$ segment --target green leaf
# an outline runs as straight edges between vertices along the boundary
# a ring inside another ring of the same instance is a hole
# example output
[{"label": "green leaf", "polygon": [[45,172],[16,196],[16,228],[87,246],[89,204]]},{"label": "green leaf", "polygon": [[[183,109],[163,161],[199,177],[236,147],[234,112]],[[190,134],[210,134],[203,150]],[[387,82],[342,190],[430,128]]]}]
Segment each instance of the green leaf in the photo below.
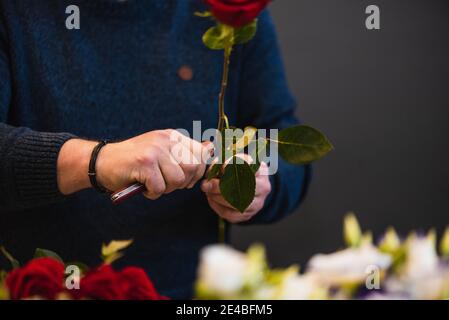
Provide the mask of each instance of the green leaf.
[{"label": "green leaf", "polygon": [[449,258],[449,227],[447,227],[444,233],[440,242],[440,251],[442,255],[446,258]]},{"label": "green leaf", "polygon": [[401,246],[401,241],[396,231],[393,227],[389,227],[385,233],[383,237],[378,246],[379,250],[385,253],[387,253],[392,255],[396,253],[399,250]]},{"label": "green leaf", "polygon": [[232,27],[221,24],[217,24],[217,25],[207,30],[202,39],[204,44],[210,49],[215,50],[223,50],[231,46],[232,46],[233,33],[234,29]]},{"label": "green leaf", "polygon": [[211,17],[212,15],[213,14],[209,11],[206,11],[202,12],[195,12],[194,15],[200,17],[204,18],[208,17]]},{"label": "green leaf", "polygon": [[321,158],[332,150],[333,146],[325,136],[318,130],[306,125],[299,125],[291,127],[279,131],[278,140],[273,142],[278,142],[279,153],[285,160],[293,164],[308,164]]},{"label": "green leaf", "polygon": [[267,264],[265,250],[264,246],[259,244],[255,244],[250,247],[247,251],[247,264],[246,268],[247,272],[247,276],[245,278],[245,288],[259,288],[262,283],[264,275],[264,272],[267,268]]},{"label": "green leaf", "polygon": [[234,44],[243,44],[249,42],[255,35],[257,31],[257,19],[251,23],[247,25],[240,28],[236,28],[234,31]]},{"label": "green leaf", "polygon": [[[237,163],[237,157],[233,157],[232,162],[226,165],[224,173],[220,180],[220,192],[227,202],[242,213],[246,212],[245,211],[252,202],[255,196],[255,185],[256,187],[255,175],[248,164],[245,162],[241,163]],[[240,158],[239,161],[243,161]]]},{"label": "green leaf", "polygon": [[255,175],[256,174],[260,167],[262,160],[263,153],[264,153],[267,147],[267,143],[268,143],[266,139],[261,138],[256,141],[255,140],[256,146],[256,156],[253,163],[250,164],[250,166]]},{"label": "green leaf", "polygon": [[210,168],[207,174],[207,180],[209,181],[215,178],[219,177],[219,176],[221,172],[221,165],[216,163],[210,167]]},{"label": "green leaf", "polygon": [[17,259],[16,259],[2,246],[0,246],[0,251],[10,263],[13,269],[21,267],[20,266],[20,264]]},{"label": "green leaf", "polygon": [[61,257],[59,255],[52,251],[44,249],[38,248],[36,250],[35,249],[34,258],[40,258],[45,257],[52,258],[59,261],[63,263],[63,261]]},{"label": "green leaf", "polygon": [[257,132],[257,128],[249,126],[245,128],[243,134],[237,141],[234,145],[234,148],[236,152],[238,152],[242,150],[252,142]]},{"label": "green leaf", "polygon": [[353,213],[350,213],[345,216],[344,221],[344,229],[343,231],[345,243],[350,247],[359,247],[362,241],[362,232],[359,224],[357,220],[357,219]]},{"label": "green leaf", "polygon": [[121,252],[120,251],[128,247],[134,242],[131,238],[130,240],[111,241],[108,245],[103,244],[102,247],[101,254],[102,252],[102,258],[105,264],[110,264],[117,260],[123,256],[123,253]]}]

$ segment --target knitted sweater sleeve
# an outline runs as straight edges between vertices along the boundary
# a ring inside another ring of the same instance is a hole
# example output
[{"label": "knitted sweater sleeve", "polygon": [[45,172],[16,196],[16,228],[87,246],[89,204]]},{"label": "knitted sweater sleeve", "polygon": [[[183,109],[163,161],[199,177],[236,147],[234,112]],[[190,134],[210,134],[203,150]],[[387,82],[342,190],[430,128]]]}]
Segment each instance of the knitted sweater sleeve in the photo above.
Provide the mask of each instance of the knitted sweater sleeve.
[{"label": "knitted sweater sleeve", "polygon": [[8,50],[8,43],[5,30],[0,17],[0,213],[7,210],[12,211],[42,205],[56,201],[62,197],[57,187],[57,159],[59,151],[64,143],[69,139],[73,138],[73,135],[66,133],[51,133],[37,132],[27,128],[11,126],[7,124],[8,115],[11,111],[13,96],[11,73]]}]

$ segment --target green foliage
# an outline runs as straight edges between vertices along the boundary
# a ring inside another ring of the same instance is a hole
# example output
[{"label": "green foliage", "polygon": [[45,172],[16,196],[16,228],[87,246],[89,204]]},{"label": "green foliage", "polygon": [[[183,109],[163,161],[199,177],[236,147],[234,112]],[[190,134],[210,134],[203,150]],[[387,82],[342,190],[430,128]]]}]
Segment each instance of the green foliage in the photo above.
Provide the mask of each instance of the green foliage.
[{"label": "green foliage", "polygon": [[261,163],[263,160],[263,156],[265,153],[267,146],[268,142],[266,139],[260,138],[254,142],[256,147],[255,148],[256,152],[255,159],[253,159],[253,163],[250,164],[251,169],[253,170],[254,174],[256,174],[260,167]]},{"label": "green foliage", "polygon": [[449,258],[449,227],[447,227],[444,233],[440,242],[440,251],[443,256],[447,258]]},{"label": "green foliage", "polygon": [[[235,154],[243,151],[255,139],[257,128],[248,127],[244,129],[243,137],[222,143],[221,161],[212,165],[207,174],[208,181],[215,178],[220,178],[220,189],[223,197],[236,209],[243,213],[253,200],[255,192],[255,174],[260,169],[261,159],[259,155],[266,149],[267,143],[266,139],[262,144],[257,146],[260,150],[255,151],[257,155],[251,164],[240,164],[232,163],[225,166],[223,174],[223,164],[227,158],[235,158]],[[219,98],[219,122],[218,129],[222,134],[222,139],[226,141],[226,137],[223,133],[224,126],[228,131],[230,127],[224,109],[224,99],[227,86],[230,56],[234,45],[247,43],[257,34],[257,18],[251,23],[238,29],[216,21],[216,24],[205,32],[202,39],[206,47],[213,50],[224,50],[224,67]],[[282,130],[279,134],[278,140],[272,141],[278,144],[279,154],[288,162],[299,165],[311,163],[321,158],[333,149],[332,145],[322,133],[311,127],[302,125],[292,127]],[[199,17],[213,17],[211,12],[195,13]],[[227,151],[231,151],[232,155],[227,155]]]},{"label": "green foliage", "polygon": [[253,39],[257,31],[257,19],[250,24],[242,27],[234,29],[234,35],[233,44],[243,44],[248,42]]},{"label": "green foliage", "polygon": [[359,224],[356,217],[355,217],[354,213],[350,213],[345,216],[344,221],[344,230],[343,232],[346,245],[350,246],[351,247],[359,247],[362,242],[362,232]]},{"label": "green foliage", "polygon": [[212,27],[207,30],[202,39],[204,44],[210,49],[215,50],[223,50],[227,48],[232,47],[233,35],[233,28],[223,24],[218,24]]},{"label": "green foliage", "polygon": [[283,159],[293,164],[301,165],[310,163],[321,158],[331,151],[333,147],[329,140],[318,130],[306,125],[299,125],[287,128],[280,131],[277,139],[279,152]]},{"label": "green foliage", "polygon": [[13,269],[21,267],[20,266],[20,264],[17,259],[16,259],[2,246],[0,246],[0,254],[1,252],[10,263]]},{"label": "green foliage", "polygon": [[256,135],[257,131],[257,128],[249,126],[244,128],[243,134],[236,142],[236,143],[232,145],[233,148],[237,153],[241,151],[251,143]]},{"label": "green foliage", "polygon": [[128,240],[112,241],[108,244],[104,244],[102,245],[101,256],[105,264],[110,264],[117,260],[123,256],[122,250],[128,247],[133,243],[132,239]]},{"label": "green foliage", "polygon": [[69,262],[65,264],[66,266],[73,265],[78,267],[81,273],[82,274],[86,274],[89,270],[91,268],[84,263],[77,261],[73,262]]},{"label": "green foliage", "polygon": [[209,181],[215,178],[218,178],[221,172],[221,165],[219,164],[212,164],[212,165],[209,170],[207,174],[207,180]]},{"label": "green foliage", "polygon": [[59,255],[52,251],[45,249],[38,248],[35,250],[34,257],[35,258],[40,258],[45,257],[52,258],[61,262],[64,263],[63,260]]},{"label": "green foliage", "polygon": [[[242,213],[252,201],[254,197],[253,190],[253,181],[255,181],[255,174],[259,170],[262,159],[267,147],[268,143],[267,139],[260,138],[256,139],[257,128],[253,127],[246,127],[244,131],[233,129],[226,129],[227,136],[222,132],[222,162],[227,157],[233,157],[236,153],[243,152],[248,145],[252,144],[256,144],[256,155],[253,155],[253,162],[248,166],[252,173],[246,172],[246,166],[238,167],[234,164],[225,166],[225,171],[222,175],[222,165],[217,164],[213,164],[208,173],[207,179],[219,178],[223,181],[220,185],[224,186],[224,193],[222,192],[223,197],[232,205]],[[279,154],[287,161],[294,164],[305,164],[319,159],[332,150],[332,146],[325,136],[317,130],[309,126],[299,125],[279,131],[278,140],[268,139],[273,143],[278,143]],[[236,192],[240,194],[233,195]],[[248,186],[251,190],[247,190]]]},{"label": "green foliage", "polygon": [[212,17],[212,13],[209,11],[205,11],[203,12],[195,12],[194,15],[200,17],[204,18],[211,17]]},{"label": "green foliage", "polygon": [[6,277],[6,272],[2,271],[0,271],[0,301],[3,300],[8,300],[9,298],[9,293],[7,288],[4,282],[4,280]]},{"label": "green foliage", "polygon": [[226,165],[223,175],[220,180],[220,190],[223,197],[235,208],[242,213],[246,210],[253,200],[255,195],[255,189],[256,185],[255,176],[251,168],[247,162],[239,163],[243,161],[237,157],[233,157],[231,163]]}]

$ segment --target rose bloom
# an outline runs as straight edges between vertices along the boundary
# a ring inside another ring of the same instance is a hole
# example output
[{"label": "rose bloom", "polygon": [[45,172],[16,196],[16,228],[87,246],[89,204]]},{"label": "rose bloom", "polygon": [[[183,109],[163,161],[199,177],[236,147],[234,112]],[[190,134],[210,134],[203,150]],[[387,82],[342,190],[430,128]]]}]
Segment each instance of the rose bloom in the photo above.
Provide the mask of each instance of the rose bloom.
[{"label": "rose bloom", "polygon": [[153,285],[153,284],[143,270],[143,269],[135,267],[127,267],[121,271],[120,276],[120,280],[122,283],[122,288],[124,288],[125,294],[127,299],[134,300],[168,300],[168,298],[160,295],[156,290]]},{"label": "rose bloom", "polygon": [[214,17],[219,21],[227,25],[234,27],[241,27],[249,24],[257,18],[260,13],[268,4],[272,0],[204,0],[209,7]]},{"label": "rose bloom", "polygon": [[10,294],[10,298],[14,300],[32,298],[54,299],[58,294],[64,291],[63,282],[64,284],[64,273],[65,269],[63,263],[51,258],[38,258],[31,261],[21,268],[18,268],[9,273],[6,279],[6,285]]},{"label": "rose bloom", "polygon": [[110,265],[102,265],[86,274],[80,281],[80,289],[71,291],[74,298],[79,299],[108,300],[166,300],[167,298],[158,294],[149,278],[142,269],[134,267],[129,267],[124,269],[120,272],[115,271]]}]

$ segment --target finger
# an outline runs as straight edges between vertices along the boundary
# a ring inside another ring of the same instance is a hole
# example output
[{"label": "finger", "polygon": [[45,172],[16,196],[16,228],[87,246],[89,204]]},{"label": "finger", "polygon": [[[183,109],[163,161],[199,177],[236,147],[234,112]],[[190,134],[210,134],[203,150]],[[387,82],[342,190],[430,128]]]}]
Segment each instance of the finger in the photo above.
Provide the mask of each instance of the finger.
[{"label": "finger", "polygon": [[260,166],[258,170],[255,175],[256,177],[261,176],[267,176],[269,175],[269,171],[268,166],[265,162],[261,162]]},{"label": "finger", "polygon": [[172,148],[170,152],[171,158],[172,156],[174,160],[180,167],[184,171],[185,180],[180,188],[185,188],[196,182],[194,179],[198,173],[196,172],[202,168],[205,168],[205,164],[203,167],[201,164],[192,153],[186,146],[180,143]]},{"label": "finger", "polygon": [[223,206],[224,207],[228,208],[232,210],[237,211],[237,210],[224,199],[223,196],[214,194],[207,194],[207,197],[211,200]]},{"label": "finger", "polygon": [[[199,161],[200,162],[204,162],[203,159],[208,159],[207,155],[210,155],[210,150],[211,146],[207,142],[203,144],[182,134],[177,131],[175,131],[174,135],[173,140],[182,144],[194,155],[195,159]],[[213,149],[213,144],[212,147]]]},{"label": "finger", "polygon": [[[245,211],[244,214],[253,214],[259,211],[263,208],[265,200],[265,197],[260,197],[256,196],[252,202]],[[221,206],[230,210],[230,212],[238,213],[239,215],[243,214],[240,212],[231,205],[220,195],[212,195],[208,194],[207,197],[212,201],[216,203],[221,205]]]},{"label": "finger", "polygon": [[190,189],[204,176],[206,169],[206,164],[204,163],[200,163],[202,164],[197,165],[195,174],[194,174],[193,178],[187,187]]},{"label": "finger", "polygon": [[166,188],[165,181],[161,172],[159,166],[155,165],[146,170],[145,179],[142,183],[146,186],[146,190],[143,194],[145,197],[154,200],[158,199],[165,192]]},{"label": "finger", "polygon": [[203,181],[201,186],[201,190],[206,193],[211,194],[221,195],[219,184],[219,179],[212,179],[209,181],[205,180]]},{"label": "finger", "polygon": [[197,181],[203,177],[206,168],[206,164],[200,160],[193,154],[192,150],[187,147],[184,144],[180,143],[171,148],[170,153],[179,165],[184,172],[185,176],[185,181],[182,188],[192,188]]},{"label": "finger", "polygon": [[211,141],[204,141],[206,142],[202,142],[203,149],[202,160],[203,163],[208,164],[211,158],[212,159],[213,157],[215,152],[214,145]]},{"label": "finger", "polygon": [[236,211],[223,206],[208,198],[208,200],[209,204],[214,211],[222,218],[231,223],[238,223],[242,222],[247,221],[251,218],[251,215],[243,214],[240,213]]},{"label": "finger", "polygon": [[255,196],[264,196],[264,197],[270,193],[271,191],[271,183],[268,176],[260,176],[256,177],[256,185]]},{"label": "finger", "polygon": [[165,181],[166,187],[165,193],[170,193],[177,189],[181,189],[185,183],[186,177],[183,170],[181,168],[176,162],[176,160],[169,154],[161,155],[159,163],[160,170]]}]

